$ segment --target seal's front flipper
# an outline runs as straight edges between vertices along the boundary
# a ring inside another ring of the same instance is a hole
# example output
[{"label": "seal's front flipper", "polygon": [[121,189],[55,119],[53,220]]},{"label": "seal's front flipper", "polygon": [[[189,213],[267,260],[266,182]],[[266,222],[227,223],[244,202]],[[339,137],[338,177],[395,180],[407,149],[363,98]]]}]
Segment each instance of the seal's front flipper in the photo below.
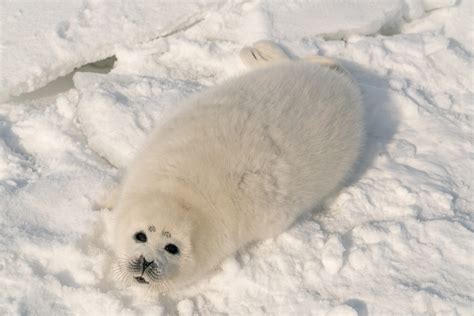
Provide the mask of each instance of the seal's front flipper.
[{"label": "seal's front flipper", "polygon": [[112,210],[115,206],[119,196],[120,190],[120,186],[119,184],[115,184],[115,185],[108,189],[94,204],[94,209],[96,210],[107,209]]}]

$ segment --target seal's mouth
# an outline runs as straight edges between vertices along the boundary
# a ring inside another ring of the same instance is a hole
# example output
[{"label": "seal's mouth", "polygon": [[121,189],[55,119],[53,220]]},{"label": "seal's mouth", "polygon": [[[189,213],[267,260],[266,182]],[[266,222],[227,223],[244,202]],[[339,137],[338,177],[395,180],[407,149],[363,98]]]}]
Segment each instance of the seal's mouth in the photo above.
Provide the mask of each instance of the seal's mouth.
[{"label": "seal's mouth", "polygon": [[147,282],[146,279],[141,276],[137,276],[135,277],[134,277],[137,282],[143,284],[149,284],[148,280]]}]

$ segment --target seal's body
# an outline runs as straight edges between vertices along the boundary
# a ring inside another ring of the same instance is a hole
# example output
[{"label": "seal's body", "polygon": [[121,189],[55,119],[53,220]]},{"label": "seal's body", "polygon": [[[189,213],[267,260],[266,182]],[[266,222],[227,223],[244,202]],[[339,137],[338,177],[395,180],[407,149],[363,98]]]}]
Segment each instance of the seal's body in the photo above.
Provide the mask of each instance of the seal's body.
[{"label": "seal's body", "polygon": [[312,209],[339,188],[354,166],[363,142],[363,114],[358,90],[353,81],[346,73],[314,62],[280,60],[199,94],[187,100],[176,115],[153,132],[130,166],[119,191],[116,205],[115,248],[119,258],[123,254],[123,260],[118,260],[119,270],[129,279],[146,284],[160,291],[184,285],[202,277],[218,265],[222,260],[250,242],[272,237],[286,229],[304,212]]}]

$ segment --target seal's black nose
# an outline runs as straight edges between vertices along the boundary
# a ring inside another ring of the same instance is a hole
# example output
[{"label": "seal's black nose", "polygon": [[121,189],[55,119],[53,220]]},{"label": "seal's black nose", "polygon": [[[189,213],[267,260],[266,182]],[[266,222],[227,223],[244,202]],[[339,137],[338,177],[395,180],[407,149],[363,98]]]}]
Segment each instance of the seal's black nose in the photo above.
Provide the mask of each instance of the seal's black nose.
[{"label": "seal's black nose", "polygon": [[143,271],[145,271],[147,267],[153,263],[154,261],[155,260],[151,260],[149,263],[143,256],[142,259],[142,267]]}]

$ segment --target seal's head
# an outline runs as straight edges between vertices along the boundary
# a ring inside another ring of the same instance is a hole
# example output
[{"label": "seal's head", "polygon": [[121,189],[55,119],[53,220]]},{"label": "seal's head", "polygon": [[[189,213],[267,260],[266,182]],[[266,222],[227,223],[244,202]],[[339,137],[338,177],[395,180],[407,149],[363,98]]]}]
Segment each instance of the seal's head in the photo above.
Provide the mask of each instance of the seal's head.
[{"label": "seal's head", "polygon": [[193,234],[196,234],[195,225],[190,207],[176,199],[166,196],[155,195],[145,197],[120,199],[114,210],[117,214],[114,230],[114,243],[115,259],[113,263],[113,272],[118,279],[128,284],[134,284],[147,287],[152,291],[162,292],[188,281],[197,270],[195,250],[192,244]]}]

